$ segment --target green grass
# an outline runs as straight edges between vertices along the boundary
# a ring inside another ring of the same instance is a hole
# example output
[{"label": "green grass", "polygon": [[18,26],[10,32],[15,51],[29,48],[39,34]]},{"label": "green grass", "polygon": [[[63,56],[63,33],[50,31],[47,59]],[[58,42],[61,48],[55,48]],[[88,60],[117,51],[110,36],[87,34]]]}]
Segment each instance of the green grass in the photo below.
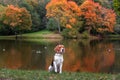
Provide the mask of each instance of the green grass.
[{"label": "green grass", "polygon": [[44,30],[42,31],[41,31],[30,33],[23,34],[23,36],[33,36],[40,35],[43,36],[41,35],[51,34],[55,34],[53,32],[45,30]]},{"label": "green grass", "polygon": [[[17,35],[17,39],[27,40],[32,39],[62,39],[62,36],[59,34],[57,34],[53,32],[45,30],[41,31],[31,33],[28,33],[20,35]],[[15,39],[16,39],[16,35],[12,35],[8,36],[0,36],[0,39],[10,39],[8,40],[13,39],[11,40]]]},{"label": "green grass", "polygon": [[120,75],[118,74],[114,75],[116,74],[112,75],[114,74],[109,74],[95,73],[79,72],[64,72],[61,74],[48,72],[46,71],[38,71],[40,70],[35,71],[21,70],[14,70],[4,69],[0,69],[0,80],[2,79],[3,80],[5,79],[10,80],[118,80],[120,79]]}]

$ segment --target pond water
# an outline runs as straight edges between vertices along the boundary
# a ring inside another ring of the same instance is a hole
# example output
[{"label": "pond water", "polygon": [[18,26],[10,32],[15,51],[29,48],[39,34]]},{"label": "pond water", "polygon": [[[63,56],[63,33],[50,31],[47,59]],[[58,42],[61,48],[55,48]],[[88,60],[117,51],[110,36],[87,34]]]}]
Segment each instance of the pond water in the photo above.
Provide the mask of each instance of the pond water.
[{"label": "pond water", "polygon": [[48,43],[42,42],[30,41],[12,40],[0,40],[0,68],[18,69],[33,70],[48,70],[48,67],[51,63],[52,58],[55,53],[53,49],[57,44],[61,43],[65,45],[66,51],[64,54],[64,60],[63,67],[63,71],[76,72],[95,72],[100,73],[98,72],[105,73],[119,73],[120,71],[120,41],[118,40],[78,40],[65,40]]}]

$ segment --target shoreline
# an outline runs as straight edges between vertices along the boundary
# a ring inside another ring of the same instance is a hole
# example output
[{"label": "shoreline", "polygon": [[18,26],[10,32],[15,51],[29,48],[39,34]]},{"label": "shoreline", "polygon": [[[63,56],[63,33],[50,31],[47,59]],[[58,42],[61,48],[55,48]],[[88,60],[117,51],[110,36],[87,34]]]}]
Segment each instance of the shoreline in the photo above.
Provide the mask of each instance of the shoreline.
[{"label": "shoreline", "polygon": [[[23,34],[19,35],[14,35],[4,36],[0,36],[0,40],[23,40],[30,41],[28,40],[33,41],[45,41],[49,42],[53,41],[51,42],[55,41],[59,41],[64,39],[64,37],[60,34],[45,30],[44,31],[40,31],[36,32]],[[70,39],[82,39],[91,40],[106,39],[111,39],[109,40],[113,39],[111,40],[120,39],[119,37],[120,37],[119,35],[109,35],[105,37],[101,38],[103,37],[95,36],[90,36],[92,35],[88,36],[88,38],[81,37],[82,35],[83,34],[79,34],[78,38],[67,38]]]},{"label": "shoreline", "polygon": [[37,31],[39,32],[29,33],[20,35],[16,35],[4,36],[0,36],[0,40],[18,40],[29,41],[33,41],[42,42],[40,41],[49,42],[55,42],[53,41],[57,42],[55,41],[61,41],[63,38],[64,37],[59,34],[55,34],[54,32],[46,31]]}]

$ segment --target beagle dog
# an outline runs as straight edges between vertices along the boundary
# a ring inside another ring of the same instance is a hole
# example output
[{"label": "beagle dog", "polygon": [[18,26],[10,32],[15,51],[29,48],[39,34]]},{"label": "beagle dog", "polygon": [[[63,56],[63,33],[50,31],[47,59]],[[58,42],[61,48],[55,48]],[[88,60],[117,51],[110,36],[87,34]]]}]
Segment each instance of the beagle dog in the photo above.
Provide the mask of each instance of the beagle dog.
[{"label": "beagle dog", "polygon": [[62,73],[62,68],[64,59],[63,58],[63,53],[65,52],[65,48],[64,45],[57,45],[54,49],[55,53],[56,52],[54,56],[54,59],[53,59],[51,64],[48,69],[50,73],[52,71],[53,71],[57,73]]}]

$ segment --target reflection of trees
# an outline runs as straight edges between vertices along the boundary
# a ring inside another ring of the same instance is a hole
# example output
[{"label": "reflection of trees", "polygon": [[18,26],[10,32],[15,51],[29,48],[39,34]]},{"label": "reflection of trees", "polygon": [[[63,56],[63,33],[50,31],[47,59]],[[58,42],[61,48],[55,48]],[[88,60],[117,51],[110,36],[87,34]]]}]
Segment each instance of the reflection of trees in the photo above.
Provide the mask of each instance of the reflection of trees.
[{"label": "reflection of trees", "polygon": [[78,41],[74,40],[68,40],[64,42],[65,44],[66,51],[64,55],[64,62],[63,69],[69,71],[78,71],[81,65],[81,60],[80,62],[81,54],[81,50],[78,49],[79,45],[78,46]]},{"label": "reflection of trees", "polygon": [[16,50],[12,47],[9,51],[9,53],[8,51],[5,59],[5,67],[9,68],[14,69],[20,68],[22,66],[21,53],[20,52]]},{"label": "reflection of trees", "polygon": [[[64,55],[64,59],[63,70],[70,71],[82,71],[99,72],[107,72],[109,71],[111,66],[113,65],[114,61],[115,54],[113,48],[113,44],[110,42],[98,41],[100,40],[96,41],[75,40],[66,40],[62,43],[65,45],[66,51]],[[18,69],[18,68],[27,69],[45,69],[47,70],[49,65],[50,65],[52,59],[54,54],[55,54],[54,50],[53,50],[57,43],[47,44],[39,44],[26,42],[16,41],[18,42],[10,41],[0,41],[0,67],[4,67]],[[40,49],[41,53],[36,53],[36,51],[39,51]],[[5,51],[1,50],[4,48],[7,50]]]},{"label": "reflection of trees", "polygon": [[[0,43],[0,67],[3,67],[15,69],[40,69],[44,70],[46,69],[47,71],[49,64],[50,66],[51,60],[52,59],[55,52],[53,51],[55,50],[53,50],[57,43],[42,43],[30,42],[20,41],[1,40]],[[2,50],[5,49],[5,51]]]},{"label": "reflection of trees", "polygon": [[[0,56],[1,54],[0,59],[1,57],[0,61],[1,67],[5,67],[15,69],[19,69],[17,68],[24,69],[45,69],[46,62],[45,59],[46,61],[46,56],[45,52],[46,50],[44,49],[45,45],[43,44],[34,43],[19,41],[0,41]],[[41,51],[41,53],[36,53],[36,51]],[[3,53],[2,49],[5,48],[5,50]]]},{"label": "reflection of trees", "polygon": [[107,70],[111,65],[112,67],[112,65],[114,61],[114,53],[113,49],[112,44],[105,44],[105,45],[101,43],[102,44],[98,44],[85,55],[85,57],[83,57],[82,62],[83,62],[83,66],[85,69],[84,70],[89,71],[98,72],[102,70],[100,69],[104,69]]},{"label": "reflection of trees", "polygon": [[114,44],[115,56],[115,60],[114,69],[115,67],[114,71],[119,73],[120,71],[120,40],[114,40]]},{"label": "reflection of trees", "polygon": [[35,44],[33,47],[33,45],[31,46],[33,51],[32,52],[32,57],[30,62],[31,62],[32,69],[40,69],[44,70],[46,65],[46,51],[45,47],[44,49],[45,45],[41,45],[37,44],[39,45]]},{"label": "reflection of trees", "polygon": [[[3,67],[15,69],[21,67],[22,66],[21,57],[21,53],[16,49],[14,48],[17,48],[18,44],[17,46],[15,41],[14,45],[12,39],[11,41],[1,40],[0,43],[0,49],[1,47],[0,52],[2,53],[0,57],[1,58],[2,58],[1,62],[5,63],[1,65]],[[2,49],[5,49],[3,52]]]},{"label": "reflection of trees", "polygon": [[70,42],[69,40],[68,44],[66,41],[66,51],[64,65],[64,69],[68,71],[83,71],[98,72],[103,71],[101,72],[109,71],[111,66],[112,66],[114,62],[114,58],[115,56],[112,43],[106,42],[95,41],[91,42],[93,41],[88,42],[76,41],[72,41]]},{"label": "reflection of trees", "polygon": [[43,44],[29,43],[23,42],[23,44],[21,44],[22,48],[20,48],[20,52],[22,53],[22,59],[23,57],[22,62],[23,64],[21,68],[28,69],[45,69],[46,61],[46,55],[45,51],[47,50],[44,49],[45,45]]}]

